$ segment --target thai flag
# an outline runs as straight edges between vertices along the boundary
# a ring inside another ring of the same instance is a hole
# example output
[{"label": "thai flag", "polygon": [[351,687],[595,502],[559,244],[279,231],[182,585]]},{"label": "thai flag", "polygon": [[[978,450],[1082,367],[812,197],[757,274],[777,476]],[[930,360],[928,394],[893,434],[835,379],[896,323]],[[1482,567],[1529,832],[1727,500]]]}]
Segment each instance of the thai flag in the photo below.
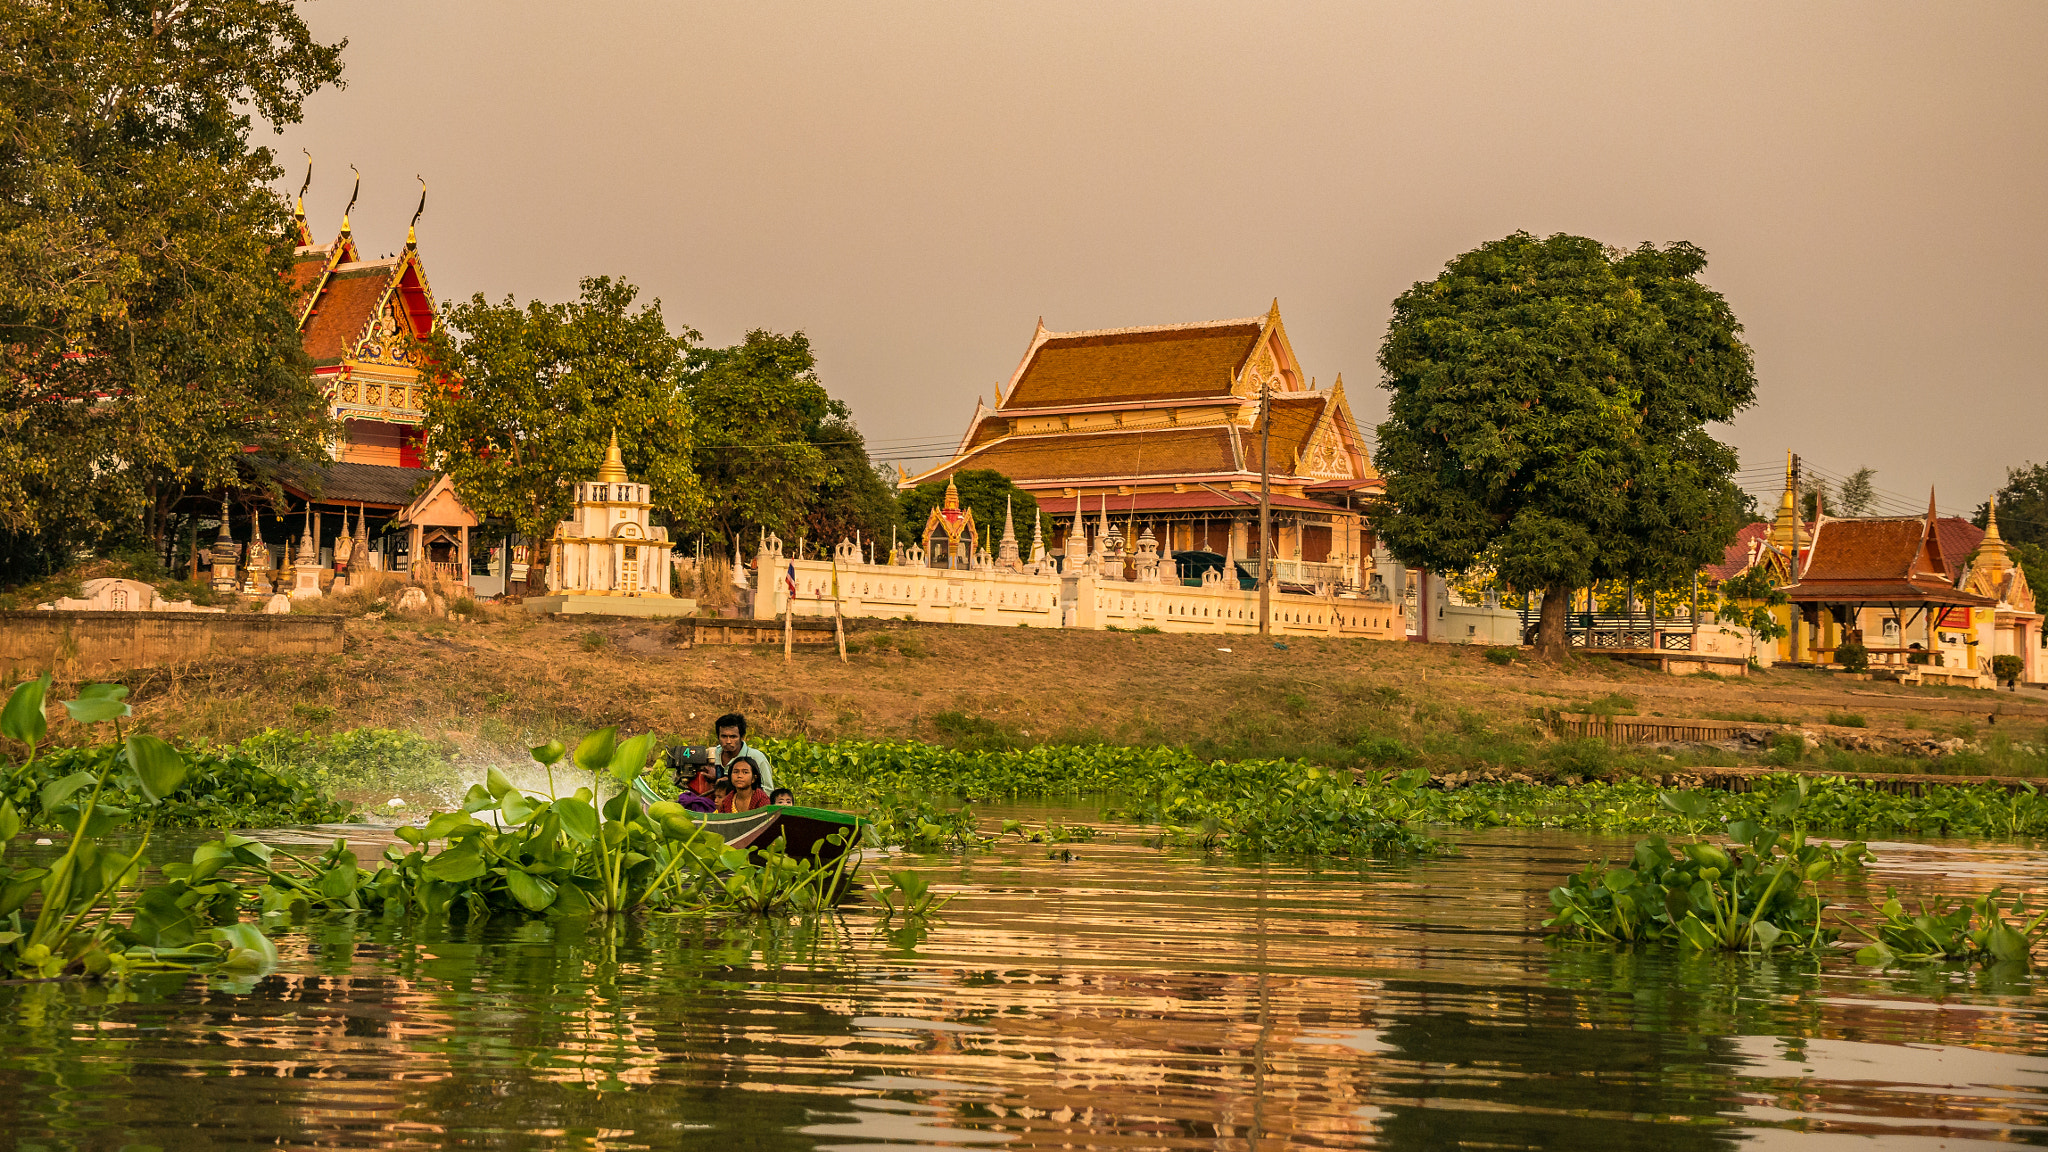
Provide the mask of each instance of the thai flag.
[{"label": "thai flag", "polygon": [[789,595],[794,599],[797,589],[796,574],[793,561],[788,564],[786,576],[786,583]]}]

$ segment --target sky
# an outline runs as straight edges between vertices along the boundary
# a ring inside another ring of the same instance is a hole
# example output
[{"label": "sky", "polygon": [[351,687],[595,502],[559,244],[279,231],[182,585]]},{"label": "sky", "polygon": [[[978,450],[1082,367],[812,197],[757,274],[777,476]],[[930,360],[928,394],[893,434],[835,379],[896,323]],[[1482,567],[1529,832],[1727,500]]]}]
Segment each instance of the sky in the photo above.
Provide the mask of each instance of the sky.
[{"label": "sky", "polygon": [[947,457],[973,412],[1015,369],[1039,319],[1059,331],[1260,316],[1276,297],[1301,364],[1325,386],[1341,374],[1360,425],[1385,418],[1376,357],[1394,298],[1465,250],[1516,231],[1583,234],[1619,246],[1687,239],[1708,251],[1705,279],[1728,298],[1755,352],[1760,402],[1718,433],[1741,452],[1744,485],[1774,506],[1788,450],[1828,477],[1871,466],[1888,510],[1970,511],[2017,465],[2047,460],[2048,372],[2040,346],[2048,310],[2048,4],[1114,3],[555,3],[350,0],[301,8],[322,39],[347,38],[345,88],[315,94],[301,124],[261,134],[298,188],[306,148],[317,162],[308,212],[319,235],[337,228],[356,164],[364,175],[354,234],[376,256],[400,248],[423,175],[431,187],[419,245],[437,299],[570,299],[583,276],[622,276],[659,301],[669,322],[723,346],[755,328],[808,333],[828,390],[850,404],[874,454],[918,470]]}]

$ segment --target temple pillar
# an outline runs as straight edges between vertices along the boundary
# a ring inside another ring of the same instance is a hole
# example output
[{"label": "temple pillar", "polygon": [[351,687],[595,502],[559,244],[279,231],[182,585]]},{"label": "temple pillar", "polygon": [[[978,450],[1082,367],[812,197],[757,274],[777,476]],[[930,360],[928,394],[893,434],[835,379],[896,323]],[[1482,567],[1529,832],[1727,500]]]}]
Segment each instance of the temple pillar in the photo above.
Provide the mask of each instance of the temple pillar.
[{"label": "temple pillar", "polygon": [[1245,520],[1234,518],[1229,523],[1225,559],[1232,562],[1248,559],[1248,528]]}]

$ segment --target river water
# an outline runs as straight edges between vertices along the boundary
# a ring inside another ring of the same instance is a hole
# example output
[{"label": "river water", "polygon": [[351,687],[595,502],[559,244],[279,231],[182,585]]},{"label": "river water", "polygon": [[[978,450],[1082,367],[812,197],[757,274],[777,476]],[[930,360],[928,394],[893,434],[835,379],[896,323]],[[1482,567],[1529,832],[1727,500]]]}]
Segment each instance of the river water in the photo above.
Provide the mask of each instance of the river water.
[{"label": "river water", "polygon": [[[279,930],[280,969],[250,982],[169,979],[122,992],[73,984],[0,986],[0,1143],[22,1149],[428,1148],[1396,1148],[1949,1148],[2048,1141],[2048,1003],[2029,977],[1993,982],[1978,974],[1871,975],[1844,956],[1816,963],[1556,948],[1537,935],[1548,886],[1589,859],[1625,853],[1629,842],[1570,833],[1453,833],[1457,856],[1375,869],[1238,864],[1144,847],[1135,834],[1060,847],[1016,843],[957,857],[895,857],[879,868],[916,867],[955,898],[926,926],[888,925],[865,903],[814,923],[718,923],[655,916],[604,930],[537,924],[418,925],[366,916]],[[2041,889],[2048,878],[2026,849],[1953,845],[1881,845],[1871,890]]]}]

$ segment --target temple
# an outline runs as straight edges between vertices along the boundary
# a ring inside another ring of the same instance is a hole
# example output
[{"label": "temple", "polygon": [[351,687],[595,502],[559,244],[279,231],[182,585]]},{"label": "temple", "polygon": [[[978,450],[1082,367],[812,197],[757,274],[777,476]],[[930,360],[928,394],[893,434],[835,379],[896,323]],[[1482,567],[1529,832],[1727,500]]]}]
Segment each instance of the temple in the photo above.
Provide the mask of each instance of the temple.
[{"label": "temple", "polygon": [[674,598],[670,592],[670,542],[666,527],[650,524],[649,486],[632,481],[624,466],[615,432],[595,480],[576,485],[572,517],[559,523],[548,545],[547,595],[528,597],[524,606],[531,612],[658,616],[685,616],[695,611],[696,601]]},{"label": "temple", "polygon": [[[953,456],[935,469],[899,479],[905,489],[970,470],[993,469],[1036,496],[1042,509],[1054,517],[1051,552],[1063,569],[1091,555],[1122,556],[1129,568],[1141,537],[1150,533],[1159,552],[1205,553],[1233,562],[1256,558],[1262,439],[1269,439],[1276,580],[1299,587],[1360,588],[1370,577],[1371,539],[1355,501],[1383,487],[1346,401],[1341,376],[1330,389],[1317,389],[1294,356],[1276,301],[1265,316],[1169,326],[1054,333],[1039,324],[1019,365],[991,408],[981,399]],[[1270,394],[1270,430],[1260,416],[1262,397]]]},{"label": "temple", "polygon": [[346,211],[337,238],[317,246],[307,225],[301,198],[294,213],[299,243],[294,252],[292,283],[297,299],[299,329],[316,378],[325,386],[331,415],[343,424],[345,435],[335,448],[335,459],[348,463],[421,468],[420,427],[424,416],[427,363],[418,343],[433,333],[437,312],[417,250],[417,212],[401,253],[377,259],[365,259],[359,251]]}]

